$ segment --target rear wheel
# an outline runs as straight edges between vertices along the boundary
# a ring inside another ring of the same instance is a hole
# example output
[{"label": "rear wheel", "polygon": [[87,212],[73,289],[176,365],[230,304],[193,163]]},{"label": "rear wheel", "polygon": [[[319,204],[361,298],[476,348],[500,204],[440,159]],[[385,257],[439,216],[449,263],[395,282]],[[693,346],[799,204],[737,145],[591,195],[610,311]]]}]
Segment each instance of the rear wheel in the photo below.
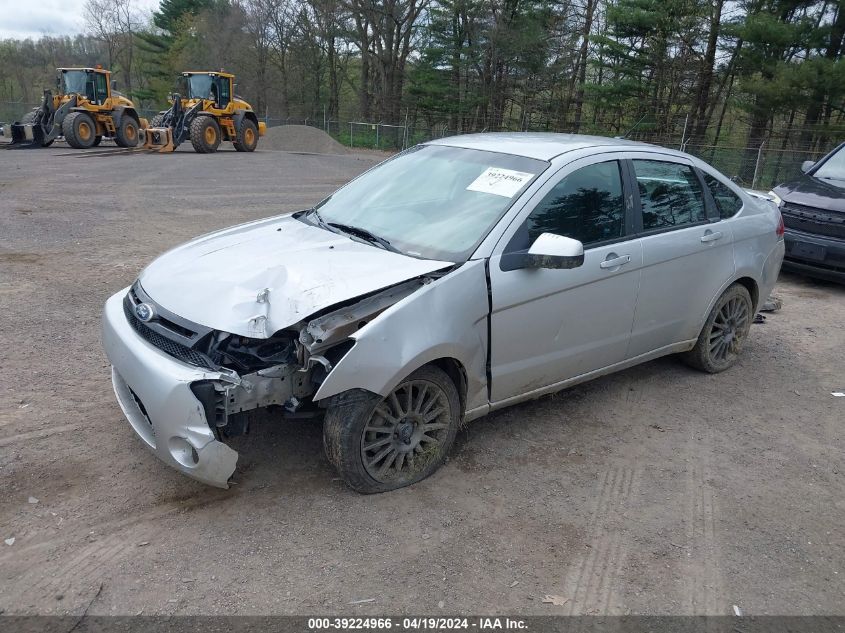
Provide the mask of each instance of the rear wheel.
[{"label": "rear wheel", "polygon": [[218,124],[213,117],[205,115],[200,115],[191,123],[190,130],[190,139],[194,148],[197,153],[212,153],[216,151],[220,144],[221,140],[221,132]]},{"label": "rear wheel", "polygon": [[753,302],[747,289],[740,284],[734,284],[727,289],[717,301],[712,309],[692,350],[682,355],[683,360],[692,367],[710,373],[716,373],[726,370],[735,364],[747,339],[753,315]]},{"label": "rear wheel", "polygon": [[101,136],[103,135],[97,135],[95,138],[95,140],[92,146],[95,147],[100,145],[103,137]]},{"label": "rear wheel", "polygon": [[239,127],[236,138],[233,144],[237,151],[246,152],[251,152],[255,150],[258,142],[258,131],[257,127],[253,121],[249,119],[244,119]]},{"label": "rear wheel", "polygon": [[71,147],[78,149],[85,149],[93,146],[96,138],[96,125],[92,117],[88,114],[84,112],[73,112],[66,116],[62,124],[62,131],[65,139]]},{"label": "rear wheel", "polygon": [[115,140],[118,146],[123,147],[136,147],[139,141],[139,124],[133,117],[126,115],[121,118],[120,123],[117,127],[116,131]]},{"label": "rear wheel", "polygon": [[352,390],[339,395],[328,409],[324,420],[324,445],[327,457],[347,484],[356,491],[367,494],[388,491],[406,486],[428,477],[442,465],[455,438],[461,418],[460,400],[456,386],[445,372],[435,366],[426,366],[416,371],[394,388],[386,398],[361,390]]}]

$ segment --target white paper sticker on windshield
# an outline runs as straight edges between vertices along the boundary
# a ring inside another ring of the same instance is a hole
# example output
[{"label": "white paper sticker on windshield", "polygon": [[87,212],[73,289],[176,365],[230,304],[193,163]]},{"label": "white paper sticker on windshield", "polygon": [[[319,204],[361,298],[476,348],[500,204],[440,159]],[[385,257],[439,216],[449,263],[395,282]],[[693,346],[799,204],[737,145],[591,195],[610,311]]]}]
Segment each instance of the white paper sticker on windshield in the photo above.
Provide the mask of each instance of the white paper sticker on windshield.
[{"label": "white paper sticker on windshield", "polygon": [[529,173],[494,167],[489,167],[466,188],[468,190],[497,195],[509,198],[513,197],[534,175]]}]

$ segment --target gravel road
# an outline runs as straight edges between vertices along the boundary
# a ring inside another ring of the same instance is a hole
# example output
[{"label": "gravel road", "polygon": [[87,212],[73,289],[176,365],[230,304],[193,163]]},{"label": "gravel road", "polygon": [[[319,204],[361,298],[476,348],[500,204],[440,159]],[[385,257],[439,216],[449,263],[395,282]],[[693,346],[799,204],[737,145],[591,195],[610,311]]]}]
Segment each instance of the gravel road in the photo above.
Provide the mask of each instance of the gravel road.
[{"label": "gravel road", "polygon": [[[716,377],[697,373],[668,357],[477,421],[461,434],[448,465],[421,484],[389,494],[362,497],[344,488],[323,456],[319,423],[262,418],[236,448],[242,453],[235,486],[227,492],[195,483],[158,462],[134,435],[115,402],[99,340],[99,314],[106,297],[129,284],[152,257],[193,236],[228,225],[310,205],[378,159],[366,155],[320,156],[276,152],[154,155],[56,148],[0,153],[0,611],[11,614],[250,614],[510,613],[515,614],[730,614],[735,604],[746,614],[845,614],[845,400],[830,393],[845,390],[845,288],[785,275],[776,289],[785,307],[754,328],[746,353],[737,367]],[[541,601],[547,593],[565,599],[561,606]]]}]

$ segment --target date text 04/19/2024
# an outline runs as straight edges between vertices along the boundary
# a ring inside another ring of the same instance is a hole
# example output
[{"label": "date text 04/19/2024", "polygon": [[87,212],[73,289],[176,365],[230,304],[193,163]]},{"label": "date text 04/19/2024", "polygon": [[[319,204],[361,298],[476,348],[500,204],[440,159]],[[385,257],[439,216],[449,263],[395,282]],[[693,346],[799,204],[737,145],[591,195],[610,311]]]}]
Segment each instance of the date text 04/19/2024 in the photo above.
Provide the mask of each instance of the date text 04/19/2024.
[{"label": "date text 04/19/2024", "polygon": [[416,630],[472,630],[485,631],[508,630],[524,630],[528,628],[524,620],[505,617],[479,617],[475,618],[457,617],[405,617],[401,619],[388,617],[342,617],[320,618],[309,618],[307,625],[308,630],[314,631],[325,630],[389,630],[394,629],[411,631]]}]

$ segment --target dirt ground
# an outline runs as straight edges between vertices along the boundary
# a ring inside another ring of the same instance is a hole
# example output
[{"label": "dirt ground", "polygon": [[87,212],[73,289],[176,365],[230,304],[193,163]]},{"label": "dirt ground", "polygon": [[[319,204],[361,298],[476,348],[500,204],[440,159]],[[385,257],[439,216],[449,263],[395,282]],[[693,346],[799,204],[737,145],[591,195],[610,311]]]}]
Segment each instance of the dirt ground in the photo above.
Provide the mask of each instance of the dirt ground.
[{"label": "dirt ground", "polygon": [[[265,419],[239,442],[238,484],[228,491],[205,487],[173,471],[145,450],[116,405],[99,339],[100,310],[107,296],[128,285],[151,258],[190,237],[227,225],[307,206],[377,160],[372,156],[315,156],[278,152],[154,155],[49,150],[0,152],[0,610],[8,614],[237,614],[568,613],[730,614],[735,604],[747,614],[845,614],[845,400],[830,393],[845,390],[845,287],[784,275],[777,289],[785,307],[754,328],[740,366],[717,376],[702,375],[669,357],[483,418],[461,434],[448,465],[421,484],[388,494],[362,497],[344,488],[323,456],[319,423]],[[566,599],[562,606],[541,601],[548,594]]]}]

